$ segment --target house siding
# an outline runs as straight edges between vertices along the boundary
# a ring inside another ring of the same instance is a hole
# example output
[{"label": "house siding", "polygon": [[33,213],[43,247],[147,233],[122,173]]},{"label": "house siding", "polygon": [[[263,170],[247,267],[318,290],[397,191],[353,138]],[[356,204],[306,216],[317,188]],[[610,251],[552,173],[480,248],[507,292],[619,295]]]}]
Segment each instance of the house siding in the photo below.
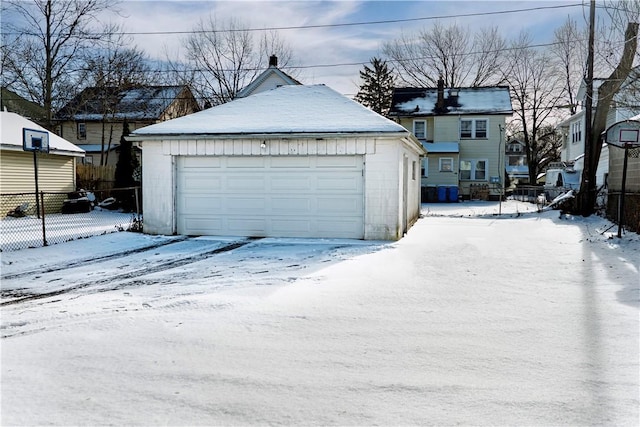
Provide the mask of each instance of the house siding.
[{"label": "house siding", "polygon": [[[500,133],[499,126],[505,127],[505,117],[501,115],[466,115],[462,116],[450,115],[430,117],[404,117],[399,120],[400,124],[408,130],[413,131],[413,120],[427,120],[427,140],[435,143],[442,142],[459,142],[459,153],[428,153],[428,176],[422,179],[423,186],[436,186],[440,185],[451,186],[459,185],[461,196],[471,196],[471,185],[483,184],[489,186],[489,195],[498,196],[501,192],[499,186],[490,182],[491,177],[499,177],[501,181],[504,180],[505,161],[506,157],[503,153],[505,148],[503,144],[504,132]],[[488,161],[487,179],[482,181],[470,180],[459,180],[459,173],[460,161],[464,159],[484,159]],[[487,139],[460,139],[460,123],[461,119],[479,119],[488,120],[487,133]],[[454,157],[453,172],[439,172],[439,159],[443,157]]]},{"label": "house siding", "polygon": [[[25,152],[3,150],[0,159],[0,193],[18,193],[35,192],[33,154]],[[75,190],[75,159],[71,157],[49,154],[38,154],[37,160],[38,166],[38,190],[48,192],[69,192]]]}]

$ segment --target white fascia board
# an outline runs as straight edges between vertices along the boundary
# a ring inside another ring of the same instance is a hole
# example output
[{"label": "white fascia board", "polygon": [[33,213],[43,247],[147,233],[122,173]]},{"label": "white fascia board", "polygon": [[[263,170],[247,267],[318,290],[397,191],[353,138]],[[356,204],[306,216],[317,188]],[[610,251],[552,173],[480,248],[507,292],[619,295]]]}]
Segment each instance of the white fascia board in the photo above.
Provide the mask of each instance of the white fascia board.
[{"label": "white fascia board", "polygon": [[[251,133],[243,134],[241,133],[227,134],[161,134],[129,135],[125,137],[126,140],[134,142],[169,140],[196,140],[219,139],[309,139],[330,138],[353,137],[390,138],[406,138],[410,136],[409,132],[331,132],[327,133],[267,133],[261,134]],[[415,143],[420,144],[416,139]]]}]

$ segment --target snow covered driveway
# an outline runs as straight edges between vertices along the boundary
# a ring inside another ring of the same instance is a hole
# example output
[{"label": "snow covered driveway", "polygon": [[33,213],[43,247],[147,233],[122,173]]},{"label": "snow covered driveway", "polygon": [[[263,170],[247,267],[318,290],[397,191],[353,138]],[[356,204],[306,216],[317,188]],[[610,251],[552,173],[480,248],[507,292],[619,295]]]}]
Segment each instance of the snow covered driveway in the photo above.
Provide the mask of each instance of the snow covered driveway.
[{"label": "snow covered driveway", "polygon": [[[495,215],[497,204],[462,203],[458,205],[424,205],[424,215],[401,242],[392,243],[340,240],[180,238],[119,233],[42,248],[2,253],[2,425],[107,425],[265,425],[636,425],[639,420],[639,378],[640,238],[634,234],[609,240],[609,223],[597,217],[558,219],[558,212]],[[530,211],[526,203],[504,203],[503,212]]]}]

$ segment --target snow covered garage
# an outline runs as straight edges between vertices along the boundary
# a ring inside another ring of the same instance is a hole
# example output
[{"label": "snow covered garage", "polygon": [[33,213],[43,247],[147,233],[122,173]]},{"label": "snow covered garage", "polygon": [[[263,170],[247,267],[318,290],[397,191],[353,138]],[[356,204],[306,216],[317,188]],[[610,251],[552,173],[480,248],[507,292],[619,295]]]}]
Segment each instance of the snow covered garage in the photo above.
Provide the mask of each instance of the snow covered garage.
[{"label": "snow covered garage", "polygon": [[418,217],[420,209],[419,157],[426,154],[417,140],[402,126],[379,115],[323,85],[304,86],[296,85],[282,87],[240,99],[193,114],[136,130],[129,138],[141,142],[143,157],[143,184],[144,232],[151,234],[341,238],[398,240]]}]

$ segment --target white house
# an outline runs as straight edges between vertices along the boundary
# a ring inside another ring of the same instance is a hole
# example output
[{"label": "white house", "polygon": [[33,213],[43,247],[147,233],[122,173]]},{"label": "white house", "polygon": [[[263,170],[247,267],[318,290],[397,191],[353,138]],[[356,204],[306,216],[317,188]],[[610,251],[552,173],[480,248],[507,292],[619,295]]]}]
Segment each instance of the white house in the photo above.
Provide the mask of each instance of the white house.
[{"label": "white house", "polygon": [[[561,151],[561,162],[574,163],[575,170],[583,170],[585,139],[585,114],[586,86],[583,82],[577,94],[577,98],[580,102],[580,111],[564,120],[557,125],[563,134],[564,139]],[[629,119],[640,112],[637,102],[630,98],[636,97],[638,93],[637,82],[640,75],[640,67],[635,67],[614,98],[607,117],[606,128],[617,122]],[[609,147],[604,143],[601,152],[596,174],[596,185],[599,189],[605,185],[609,169]],[[593,82],[594,90],[594,106],[597,102],[598,89],[604,80],[595,78]]]},{"label": "white house", "polygon": [[136,130],[130,138],[141,143],[144,163],[143,178],[144,232],[153,234],[350,238],[398,240],[418,217],[420,209],[420,157],[426,154],[419,142],[404,128],[323,85],[288,85],[243,98],[196,113]]},{"label": "white house", "polygon": [[277,56],[273,55],[269,57],[269,67],[255,78],[251,83],[238,92],[237,97],[238,99],[286,85],[302,85],[299,81],[289,75],[278,68],[278,60]]}]

